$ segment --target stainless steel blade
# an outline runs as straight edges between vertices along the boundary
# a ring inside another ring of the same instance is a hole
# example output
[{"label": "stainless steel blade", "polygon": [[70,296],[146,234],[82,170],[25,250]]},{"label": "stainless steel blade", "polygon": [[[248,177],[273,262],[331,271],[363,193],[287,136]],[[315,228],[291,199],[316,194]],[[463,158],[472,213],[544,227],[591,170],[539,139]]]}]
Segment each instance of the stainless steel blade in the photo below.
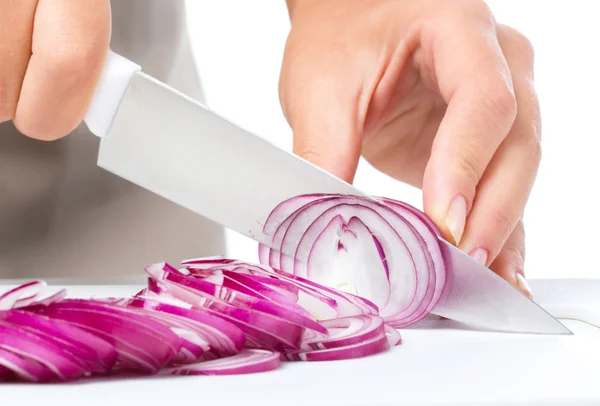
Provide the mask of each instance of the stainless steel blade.
[{"label": "stainless steel blade", "polygon": [[[263,223],[273,208],[282,201],[301,194],[317,193],[366,194],[315,166],[224,119],[195,101],[142,73],[136,73],[132,79],[106,137],[101,140],[98,165],[126,179],[220,224],[267,245],[272,239],[262,233]],[[435,311],[439,314],[455,320],[485,328],[503,331],[545,333],[553,334],[570,332],[542,309],[492,272],[445,242],[446,257],[450,263],[449,288]]]},{"label": "stainless steel blade", "polygon": [[269,239],[262,232],[262,223],[277,204],[298,194],[311,193],[332,193],[361,194],[355,188],[261,138],[250,133],[210,111],[200,104],[142,73],[137,73],[133,78],[110,128],[109,134],[101,140],[98,165],[128,180],[214,221],[268,245]]},{"label": "stainless steel blade", "polygon": [[444,240],[440,239],[444,257],[450,270],[447,276],[447,283],[444,293],[433,310],[434,314],[458,321],[476,327],[488,330],[529,333],[550,334],[571,334],[571,331],[558,321],[545,310],[515,288],[502,278]]}]

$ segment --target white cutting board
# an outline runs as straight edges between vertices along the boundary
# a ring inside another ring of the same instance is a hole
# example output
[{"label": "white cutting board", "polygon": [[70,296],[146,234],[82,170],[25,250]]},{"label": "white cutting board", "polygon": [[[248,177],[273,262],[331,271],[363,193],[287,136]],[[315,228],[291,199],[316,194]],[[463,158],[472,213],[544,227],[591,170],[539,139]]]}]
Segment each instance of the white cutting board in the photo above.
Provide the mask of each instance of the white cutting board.
[{"label": "white cutting board", "polygon": [[[322,405],[326,406],[440,405],[600,405],[600,328],[576,320],[565,320],[565,324],[574,332],[574,336],[543,336],[479,332],[461,329],[449,321],[431,320],[416,328],[402,331],[404,343],[386,354],[355,360],[324,363],[286,363],[279,370],[263,374],[217,377],[160,377],[119,380],[98,380],[56,385],[0,385],[0,405],[59,405],[63,406],[112,405],[166,406],[189,405],[241,406]],[[532,281],[532,287],[539,301],[558,315],[570,318],[583,318],[592,323],[600,320],[600,280]],[[70,293],[78,297],[128,295],[136,292],[138,286],[70,286]]]}]

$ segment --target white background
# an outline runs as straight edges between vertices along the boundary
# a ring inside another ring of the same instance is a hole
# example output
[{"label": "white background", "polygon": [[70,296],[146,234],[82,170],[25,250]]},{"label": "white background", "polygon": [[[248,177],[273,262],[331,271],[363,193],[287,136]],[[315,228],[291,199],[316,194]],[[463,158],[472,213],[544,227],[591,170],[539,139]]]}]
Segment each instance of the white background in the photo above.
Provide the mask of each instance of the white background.
[{"label": "white background", "polygon": [[[529,278],[586,277],[600,277],[600,266],[595,258],[600,240],[596,232],[600,227],[600,207],[598,175],[600,171],[600,132],[599,128],[600,108],[598,97],[600,90],[600,25],[598,21],[600,2],[595,0],[562,1],[550,0],[489,0],[499,22],[513,26],[528,36],[536,50],[536,83],[542,107],[543,131],[543,161],[525,217],[527,232],[527,254],[526,271]],[[191,35],[210,107],[250,130],[286,148],[291,148],[291,132],[281,112],[277,91],[280,64],[289,25],[285,0],[188,0],[188,16]],[[362,162],[355,184],[368,193],[397,198],[421,207],[421,192],[387,178]],[[230,232],[229,239],[229,255],[250,260],[256,259],[256,243]]]}]

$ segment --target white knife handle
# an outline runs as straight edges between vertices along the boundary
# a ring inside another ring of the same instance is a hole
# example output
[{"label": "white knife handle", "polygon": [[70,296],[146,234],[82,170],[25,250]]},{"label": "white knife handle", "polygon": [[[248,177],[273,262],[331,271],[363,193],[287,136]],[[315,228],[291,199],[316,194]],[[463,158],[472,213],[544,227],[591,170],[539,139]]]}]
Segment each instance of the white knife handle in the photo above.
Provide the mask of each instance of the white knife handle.
[{"label": "white knife handle", "polygon": [[101,77],[92,98],[86,114],[84,120],[90,131],[98,137],[106,137],[117,111],[132,78],[135,74],[141,70],[140,66],[129,60],[109,50]]}]

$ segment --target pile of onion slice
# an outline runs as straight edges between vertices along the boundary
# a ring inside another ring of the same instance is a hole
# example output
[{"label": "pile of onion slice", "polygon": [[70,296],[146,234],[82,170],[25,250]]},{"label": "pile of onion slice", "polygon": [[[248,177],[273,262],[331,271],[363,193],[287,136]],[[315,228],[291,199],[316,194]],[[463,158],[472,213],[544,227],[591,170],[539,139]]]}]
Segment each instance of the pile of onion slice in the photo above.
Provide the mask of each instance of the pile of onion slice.
[{"label": "pile of onion slice", "polygon": [[316,284],[351,293],[363,298],[364,303],[375,304],[380,310],[379,314],[389,326],[400,328],[414,323],[427,316],[439,300],[445,284],[446,268],[439,241],[439,231],[428,217],[417,209],[405,203],[385,198],[376,199],[357,196],[335,195],[303,195],[284,201],[273,210],[264,225],[263,232],[272,239],[269,245],[259,245],[259,257],[261,263]]},{"label": "pile of onion slice", "polygon": [[164,262],[147,266],[148,285],[130,297],[85,299],[68,297],[64,290],[48,296],[45,282],[36,281],[24,284],[0,295],[0,381],[59,382],[94,376],[116,375],[122,373],[185,375],[220,375],[264,372],[277,369],[283,361],[332,361],[363,357],[384,352],[401,342],[399,332],[385,323],[375,304],[361,297],[334,289],[266,266],[220,257],[212,257],[183,261],[180,270]]},{"label": "pile of onion slice", "polygon": [[285,201],[275,208],[264,225],[264,234],[273,238],[267,246],[259,246],[260,265],[223,257],[210,257],[186,260],[178,268],[166,263],[153,264],[145,268],[148,278],[147,286],[130,297],[85,299],[68,297],[65,289],[48,296],[45,283],[38,281],[26,283],[0,295],[0,381],[51,382],[122,373],[185,375],[209,375],[240,374],[272,371],[285,361],[332,361],[358,358],[382,353],[402,342],[398,329],[425,318],[440,299],[445,283],[446,270],[436,228],[424,213],[404,203],[385,198],[377,199],[338,195],[304,195]]}]

